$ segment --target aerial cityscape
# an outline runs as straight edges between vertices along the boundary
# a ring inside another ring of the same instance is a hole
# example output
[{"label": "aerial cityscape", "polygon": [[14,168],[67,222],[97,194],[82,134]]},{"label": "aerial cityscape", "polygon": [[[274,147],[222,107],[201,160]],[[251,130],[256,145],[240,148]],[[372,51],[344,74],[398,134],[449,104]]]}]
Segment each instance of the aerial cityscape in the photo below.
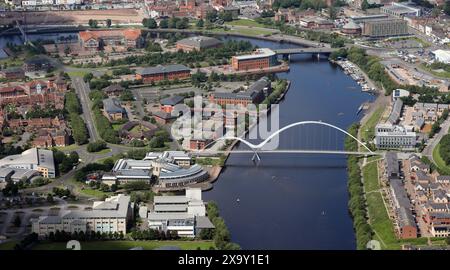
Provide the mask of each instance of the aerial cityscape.
[{"label": "aerial cityscape", "polygon": [[[450,250],[450,1],[438,0],[114,0],[0,0],[0,250],[220,250]],[[269,264],[269,257],[265,257],[252,263]]]}]

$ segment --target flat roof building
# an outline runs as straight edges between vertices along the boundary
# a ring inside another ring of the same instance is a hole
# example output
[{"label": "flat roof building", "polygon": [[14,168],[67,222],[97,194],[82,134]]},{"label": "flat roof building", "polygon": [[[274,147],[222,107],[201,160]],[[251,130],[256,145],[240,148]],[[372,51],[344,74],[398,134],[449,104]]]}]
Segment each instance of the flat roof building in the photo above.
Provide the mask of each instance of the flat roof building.
[{"label": "flat roof building", "polygon": [[408,126],[394,125],[387,123],[385,124],[378,124],[375,128],[375,144],[378,149],[397,149],[412,150],[415,148],[417,141],[417,137],[416,132],[413,131],[413,127]]},{"label": "flat roof building", "polygon": [[407,21],[400,19],[380,19],[378,20],[372,20],[364,22],[363,27],[362,35],[372,38],[382,38],[396,36],[402,36],[408,34],[408,30]]},{"label": "flat roof building", "polygon": [[195,50],[200,51],[205,49],[214,48],[220,47],[222,44],[222,42],[216,38],[203,36],[194,36],[196,37],[191,37],[179,40],[176,44],[177,51],[178,50],[182,50],[186,52],[189,52]]},{"label": "flat roof building", "polygon": [[119,195],[108,198],[103,201],[96,201],[93,203],[92,210],[72,210],[64,212],[61,216],[40,216],[39,218],[31,220],[32,226],[32,232],[37,233],[40,237],[47,236],[50,232],[63,231],[70,233],[79,232],[90,232],[90,231],[102,233],[122,233],[124,236],[127,232],[127,222],[132,219],[133,215],[132,206],[130,202],[130,197],[119,193]]},{"label": "flat roof building", "polygon": [[278,64],[277,56],[275,52],[268,48],[260,48],[255,50],[252,54],[233,56],[231,61],[232,67],[235,71],[244,71],[251,70],[268,68],[274,66]]},{"label": "flat roof building", "polygon": [[410,3],[401,3],[393,2],[388,5],[385,5],[379,9],[383,13],[398,17],[413,16],[417,16],[415,17],[421,16],[422,12],[422,10],[420,7],[413,5]]},{"label": "flat roof building", "polygon": [[150,228],[163,231],[176,231],[179,237],[194,237],[199,234],[202,229],[211,229],[215,227],[213,225],[206,215],[206,207],[202,199],[202,192],[200,188],[186,188],[185,195],[169,196],[154,196],[153,210],[149,212],[147,217]]},{"label": "flat roof building", "polygon": [[174,64],[172,65],[168,65],[164,66],[160,65],[152,67],[143,68],[137,69],[136,74],[136,79],[141,80],[145,83],[159,82],[160,81],[167,80],[171,81],[176,79],[180,80],[190,78],[190,74],[191,70],[187,67],[183,65],[179,64]]},{"label": "flat roof building", "polygon": [[55,178],[56,173],[53,156],[53,151],[49,150],[37,148],[32,148],[25,151],[20,154],[8,156],[0,160],[0,168],[12,168],[23,169],[31,171],[36,171],[40,173],[43,177],[50,178]]},{"label": "flat roof building", "polygon": [[449,62],[450,64],[450,51],[448,50],[444,50],[440,49],[432,52],[432,53],[434,56],[436,61],[448,64]]}]

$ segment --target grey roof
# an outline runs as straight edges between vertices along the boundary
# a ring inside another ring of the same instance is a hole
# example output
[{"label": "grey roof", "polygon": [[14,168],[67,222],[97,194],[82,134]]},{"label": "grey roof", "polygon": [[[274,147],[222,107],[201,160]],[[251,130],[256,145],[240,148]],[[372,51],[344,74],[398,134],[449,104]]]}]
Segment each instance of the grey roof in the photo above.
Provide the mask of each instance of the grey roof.
[{"label": "grey roof", "polygon": [[216,227],[212,224],[212,223],[208,217],[204,216],[197,216],[196,219],[196,228],[199,229],[211,229]]},{"label": "grey roof", "polygon": [[157,212],[186,212],[187,210],[187,204],[156,204],[154,207],[154,211]]},{"label": "grey roof", "polygon": [[91,218],[127,218],[130,201],[130,196],[126,196],[121,194],[116,197],[113,197],[114,201],[108,201],[112,203],[116,203],[117,207],[113,209],[94,209],[90,211],[86,210],[78,210],[70,211],[62,217],[64,219],[68,219]]},{"label": "grey roof", "polygon": [[118,100],[114,98],[108,98],[103,100],[103,104],[104,110],[108,113],[124,113],[125,111]]},{"label": "grey roof", "polygon": [[396,207],[399,208],[403,207],[409,209],[411,208],[411,204],[406,192],[404,185],[401,179],[390,179],[389,181],[392,192],[395,199],[398,204]]},{"label": "grey roof", "polygon": [[180,196],[154,196],[154,203],[157,204],[170,204],[168,203],[177,204],[187,204],[189,200],[186,196],[182,195],[178,195]]},{"label": "grey roof", "polygon": [[102,89],[103,91],[107,92],[111,92],[124,91],[124,88],[119,84],[112,84]]},{"label": "grey roof", "polygon": [[176,95],[166,98],[160,100],[160,104],[163,105],[169,105],[173,106],[178,104],[182,102],[184,99],[184,97]]},{"label": "grey roof", "polygon": [[191,46],[200,49],[205,48],[209,48],[219,46],[222,42],[219,40],[215,38],[203,36],[198,36],[194,37],[191,37],[183,39],[178,41],[177,44],[183,44],[181,45]]},{"label": "grey roof", "polygon": [[440,175],[436,177],[436,180],[439,181],[450,181],[450,175]]},{"label": "grey roof", "polygon": [[179,64],[176,64],[172,65],[168,65],[164,66],[160,65],[153,67],[142,68],[137,70],[137,74],[143,75],[162,74],[174,72],[187,71],[191,72],[189,68],[183,65]]},{"label": "grey roof", "polygon": [[156,111],[152,113],[152,115],[162,119],[168,120],[174,118],[174,116],[173,116],[169,113],[162,111]]},{"label": "grey roof", "polygon": [[227,99],[242,99],[253,100],[253,98],[262,92],[266,87],[270,87],[271,82],[270,81],[267,77],[263,77],[249,86],[249,87],[246,91],[242,92],[234,93],[224,92],[220,92],[214,93],[214,97],[218,98]]},{"label": "grey roof", "polygon": [[395,103],[394,104],[391,112],[388,119],[388,122],[392,124],[396,124],[398,121],[400,117],[402,108],[403,106],[403,101],[400,99],[396,99]]}]

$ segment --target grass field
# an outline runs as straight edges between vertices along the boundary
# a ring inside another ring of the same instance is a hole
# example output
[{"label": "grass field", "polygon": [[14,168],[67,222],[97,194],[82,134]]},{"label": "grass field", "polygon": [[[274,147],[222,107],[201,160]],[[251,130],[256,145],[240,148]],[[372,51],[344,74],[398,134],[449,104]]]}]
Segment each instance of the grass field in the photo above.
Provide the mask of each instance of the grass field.
[{"label": "grass field", "polygon": [[94,189],[80,189],[80,191],[79,192],[85,195],[90,196],[96,197],[98,198],[102,198],[104,196],[111,196],[112,194],[112,192],[104,192],[100,190]]},{"label": "grass field", "polygon": [[7,241],[9,242],[1,243],[0,244],[0,250],[13,250],[15,246],[18,242],[19,241]]},{"label": "grass field", "polygon": [[69,76],[82,77],[89,72],[85,70],[73,70],[75,71],[71,71],[67,72]]},{"label": "grass field", "polygon": [[[137,247],[141,247],[147,250],[151,250],[157,248],[167,246],[175,246],[179,247],[184,250],[194,250],[200,248],[204,250],[214,246],[213,242],[209,241],[95,241],[91,242],[81,242],[81,250],[127,250],[131,248]],[[44,243],[34,246],[34,250],[66,250],[66,243],[61,243]]]},{"label": "grass field", "polygon": [[360,127],[361,137],[365,143],[371,140],[374,136],[374,129],[376,125],[380,120],[382,116],[384,111],[384,107],[380,107],[375,111],[361,128]]},{"label": "grass field", "polygon": [[433,159],[436,165],[439,169],[442,172],[446,174],[450,174],[450,166],[446,165],[445,161],[444,161],[440,155],[439,150],[440,152],[440,144],[439,144],[434,148],[433,153]]},{"label": "grass field", "polygon": [[268,35],[273,33],[273,31],[261,29],[241,29],[229,30],[225,31],[225,30],[221,28],[217,28],[210,31],[214,32],[218,32],[227,33],[233,34],[232,33],[247,35],[251,36],[255,36]]},{"label": "grass field", "polygon": [[373,162],[363,167],[364,184],[369,216],[369,222],[372,228],[376,233],[375,239],[381,242],[383,249],[398,249],[400,246],[396,237],[392,222],[389,218],[387,211],[384,205],[381,193],[379,192],[380,186],[378,181],[377,162]]},{"label": "grass field", "polygon": [[256,27],[258,27],[265,28],[266,26],[255,21],[247,19],[238,19],[240,20],[235,20],[230,22],[224,23],[228,25],[239,26]]},{"label": "grass field", "polygon": [[421,64],[420,67],[425,70],[429,72],[438,77],[445,78],[450,78],[450,72],[448,72],[444,70],[440,71],[441,70],[435,70],[429,67],[424,64]]},{"label": "grass field", "polygon": [[122,127],[124,124],[112,124],[112,128],[117,131],[119,131]]},{"label": "grass field", "polygon": [[75,144],[70,144],[72,145],[64,146],[65,147],[60,146],[54,147],[60,151],[73,151],[78,149],[79,147],[79,145]]},{"label": "grass field", "polygon": [[97,152],[93,152],[93,153],[98,154],[104,154],[108,153],[112,151],[110,148],[105,148],[107,149],[103,149]]}]

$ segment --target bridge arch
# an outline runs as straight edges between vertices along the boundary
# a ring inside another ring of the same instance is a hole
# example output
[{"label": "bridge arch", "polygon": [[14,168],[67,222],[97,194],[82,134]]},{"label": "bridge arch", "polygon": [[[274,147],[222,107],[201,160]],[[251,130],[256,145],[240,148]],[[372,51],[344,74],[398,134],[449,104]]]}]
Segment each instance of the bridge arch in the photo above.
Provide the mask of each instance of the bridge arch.
[{"label": "bridge arch", "polygon": [[207,144],[203,150],[199,150],[199,152],[204,151],[209,146],[214,143],[218,141],[225,140],[237,140],[241,142],[250,147],[253,151],[257,152],[260,149],[266,144],[273,138],[278,135],[284,131],[296,126],[307,125],[320,125],[330,127],[341,132],[355,140],[372,154],[374,154],[374,152],[368,148],[365,144],[348,132],[347,131],[336,126],[325,122],[319,121],[300,121],[288,125],[278,130],[273,133],[267,138],[259,144],[255,144],[251,143],[245,139],[240,137],[232,136],[223,136]]}]

